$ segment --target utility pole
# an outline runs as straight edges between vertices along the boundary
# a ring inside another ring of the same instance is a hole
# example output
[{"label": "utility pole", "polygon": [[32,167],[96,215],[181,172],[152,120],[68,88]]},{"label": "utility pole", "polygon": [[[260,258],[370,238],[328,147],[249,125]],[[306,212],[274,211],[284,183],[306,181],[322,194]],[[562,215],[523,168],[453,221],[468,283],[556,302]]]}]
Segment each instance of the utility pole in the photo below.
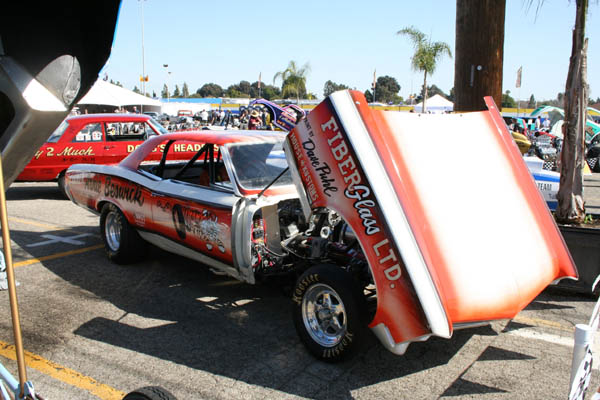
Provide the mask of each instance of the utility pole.
[{"label": "utility pole", "polygon": [[493,96],[495,102],[500,108],[502,100],[502,89],[504,30],[506,0],[456,0],[456,33],[455,56],[455,77],[454,84],[455,90],[454,111],[475,111],[486,110],[483,96]]}]

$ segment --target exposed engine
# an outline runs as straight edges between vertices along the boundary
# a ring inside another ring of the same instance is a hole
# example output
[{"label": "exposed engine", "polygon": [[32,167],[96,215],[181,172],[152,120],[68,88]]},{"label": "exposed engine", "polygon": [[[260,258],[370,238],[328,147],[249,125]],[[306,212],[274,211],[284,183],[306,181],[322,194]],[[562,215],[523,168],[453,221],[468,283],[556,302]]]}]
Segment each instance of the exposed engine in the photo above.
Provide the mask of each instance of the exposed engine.
[{"label": "exposed engine", "polygon": [[304,216],[299,200],[293,199],[280,202],[277,207],[277,218],[269,218],[267,210],[263,209],[255,214],[252,226],[252,248],[253,266],[256,275],[262,277],[288,274],[299,268],[304,268],[317,263],[324,263],[335,264],[348,270],[360,280],[367,283],[371,280],[366,260],[357,239],[349,225],[335,212],[327,209],[315,210],[307,222]]}]

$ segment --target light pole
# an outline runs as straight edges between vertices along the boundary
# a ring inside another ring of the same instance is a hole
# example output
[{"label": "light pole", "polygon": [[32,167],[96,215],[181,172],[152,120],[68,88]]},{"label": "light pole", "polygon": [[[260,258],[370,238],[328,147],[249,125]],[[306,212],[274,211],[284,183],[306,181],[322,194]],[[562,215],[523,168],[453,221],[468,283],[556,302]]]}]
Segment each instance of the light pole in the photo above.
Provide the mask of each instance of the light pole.
[{"label": "light pole", "polygon": [[167,84],[166,82],[167,92],[168,102],[170,102],[170,97],[169,82],[169,78],[171,73],[168,69],[168,64],[163,64],[164,69],[165,68],[167,75]]},{"label": "light pole", "polygon": [[[142,93],[145,97],[146,95],[145,83],[146,81],[145,66],[145,62],[144,39],[144,22],[143,5],[145,0],[137,0],[140,1],[141,8],[141,12],[142,44],[142,76],[141,80],[142,84]],[[143,104],[140,104],[140,113],[143,113]]]},{"label": "light pole", "polygon": [[145,0],[138,0],[140,1],[141,9],[141,19],[142,47],[142,92],[144,96],[146,95],[145,84],[146,80],[145,67],[145,60],[144,39],[144,20],[143,5]]}]

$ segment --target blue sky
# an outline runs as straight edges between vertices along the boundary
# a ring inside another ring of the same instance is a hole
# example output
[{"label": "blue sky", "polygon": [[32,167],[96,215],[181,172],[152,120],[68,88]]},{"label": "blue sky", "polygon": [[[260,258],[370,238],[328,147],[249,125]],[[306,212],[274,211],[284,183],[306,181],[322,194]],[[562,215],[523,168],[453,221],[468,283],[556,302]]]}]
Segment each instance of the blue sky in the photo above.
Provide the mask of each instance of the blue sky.
[{"label": "blue sky", "polygon": [[[263,82],[272,84],[275,73],[284,70],[291,59],[302,65],[308,62],[311,68],[307,81],[307,89],[322,99],[324,82],[330,80],[364,91],[370,87],[375,68],[378,76],[388,75],[396,78],[401,86],[400,95],[406,98],[410,93],[419,92],[423,74],[411,71],[410,62],[414,50],[408,39],[395,33],[403,27],[413,26],[431,36],[433,41],[443,41],[449,44],[454,54],[456,4],[455,0],[374,0],[368,1],[340,0],[268,1],[143,0],[145,69],[149,79],[145,91],[159,93],[167,81],[171,89],[186,82],[191,92],[210,82],[219,84],[224,88],[241,80],[256,81],[261,72]],[[509,90],[514,98],[528,99],[532,93],[538,100],[551,99],[564,90],[572,42],[572,30],[575,19],[575,0],[546,0],[538,13],[534,6],[527,11],[526,0],[507,0],[505,31],[503,91]],[[123,0],[111,56],[102,73],[130,89],[140,85],[139,78],[142,73],[142,24],[140,0]],[[588,56],[588,79],[592,98],[600,97],[600,5],[592,0],[589,11],[586,34],[589,39]],[[447,93],[453,87],[454,59],[445,58],[441,61],[432,77],[428,77],[428,84],[435,84]],[[515,89],[516,71],[523,65],[522,88]],[[169,64],[170,78],[162,64]]]}]

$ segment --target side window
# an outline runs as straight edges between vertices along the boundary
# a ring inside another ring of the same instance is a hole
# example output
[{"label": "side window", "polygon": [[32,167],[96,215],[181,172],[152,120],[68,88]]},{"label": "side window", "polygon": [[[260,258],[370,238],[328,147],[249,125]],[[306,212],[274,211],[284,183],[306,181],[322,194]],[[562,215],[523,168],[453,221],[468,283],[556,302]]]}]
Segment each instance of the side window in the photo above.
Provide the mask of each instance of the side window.
[{"label": "side window", "polygon": [[98,142],[102,141],[102,128],[100,123],[91,123],[86,125],[78,132],[72,142]]},{"label": "side window", "polygon": [[139,164],[139,169],[163,179],[170,179],[195,185],[209,187],[214,184],[223,187],[231,187],[231,183],[217,146],[210,144],[193,143],[182,141],[164,141]]},{"label": "side window", "polygon": [[146,132],[155,132],[144,122],[114,122],[110,123],[106,123],[105,127],[107,135],[107,140],[112,141],[138,141],[143,140],[150,136]]},{"label": "side window", "polygon": [[145,138],[148,138],[157,134],[156,133],[148,124],[149,123],[143,123],[142,126],[142,132],[145,136]]},{"label": "side window", "polygon": [[69,124],[67,121],[63,121],[60,126],[56,129],[48,139],[47,142],[50,143],[54,143],[58,142],[66,130],[68,128]]}]

